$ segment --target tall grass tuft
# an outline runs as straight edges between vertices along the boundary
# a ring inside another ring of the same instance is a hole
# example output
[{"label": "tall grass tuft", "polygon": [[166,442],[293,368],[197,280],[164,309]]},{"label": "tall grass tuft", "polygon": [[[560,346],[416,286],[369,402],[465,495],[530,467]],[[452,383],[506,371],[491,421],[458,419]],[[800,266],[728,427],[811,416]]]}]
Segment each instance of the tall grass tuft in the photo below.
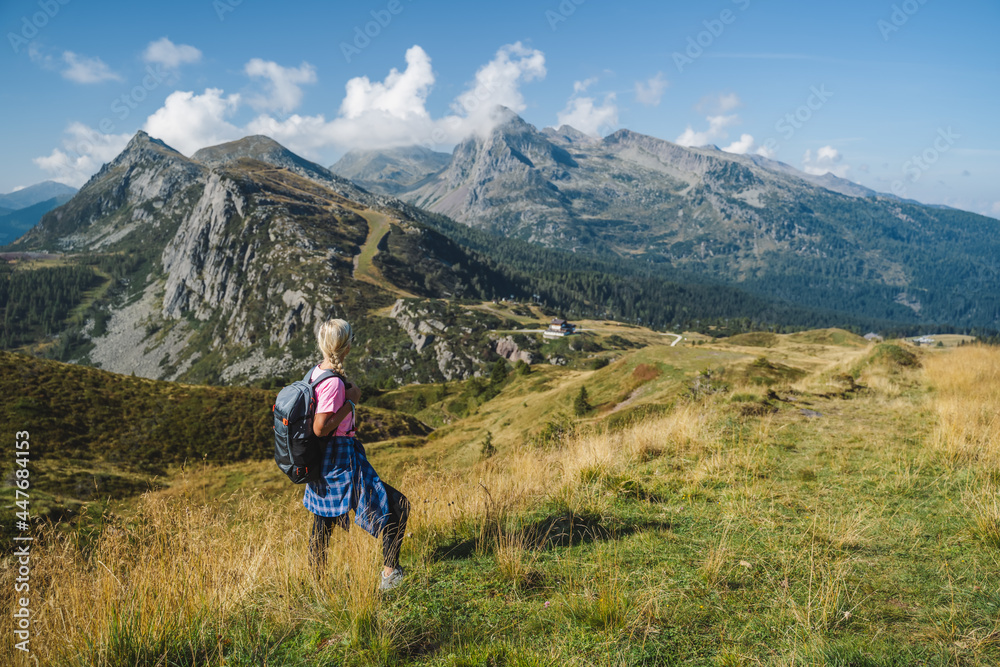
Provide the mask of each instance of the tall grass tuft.
[{"label": "tall grass tuft", "polygon": [[978,489],[963,494],[963,503],[969,508],[971,515],[971,522],[974,533],[987,545],[996,549],[1000,549],[1000,488],[989,480],[979,483]]}]

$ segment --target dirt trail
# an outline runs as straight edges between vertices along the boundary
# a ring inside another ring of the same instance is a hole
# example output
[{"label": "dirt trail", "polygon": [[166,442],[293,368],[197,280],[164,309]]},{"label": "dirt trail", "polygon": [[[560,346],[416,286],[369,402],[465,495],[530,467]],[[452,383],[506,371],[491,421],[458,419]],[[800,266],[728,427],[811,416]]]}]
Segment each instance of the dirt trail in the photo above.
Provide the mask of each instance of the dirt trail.
[{"label": "dirt trail", "polygon": [[390,224],[394,219],[382,213],[369,209],[351,209],[366,220],[369,226],[368,236],[359,253],[354,258],[354,270],[353,277],[357,280],[368,282],[404,298],[419,298],[418,296],[408,292],[394,285],[384,278],[373,261],[375,256],[378,252],[378,245],[390,230]]}]

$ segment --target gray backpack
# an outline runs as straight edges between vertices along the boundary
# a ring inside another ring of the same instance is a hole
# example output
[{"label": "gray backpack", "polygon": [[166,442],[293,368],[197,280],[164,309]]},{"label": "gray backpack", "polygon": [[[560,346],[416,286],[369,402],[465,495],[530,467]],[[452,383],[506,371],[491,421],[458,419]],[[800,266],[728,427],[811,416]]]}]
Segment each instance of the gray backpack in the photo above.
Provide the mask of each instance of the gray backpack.
[{"label": "gray backpack", "polygon": [[352,386],[339,374],[330,370],[325,370],[311,382],[312,367],[302,380],[293,382],[282,389],[278,394],[272,409],[274,421],[275,449],[275,461],[282,472],[286,474],[293,483],[299,484],[319,480],[323,441],[313,433],[313,423],[316,407],[315,387],[321,382],[332,377],[338,377],[345,382],[345,388]]}]

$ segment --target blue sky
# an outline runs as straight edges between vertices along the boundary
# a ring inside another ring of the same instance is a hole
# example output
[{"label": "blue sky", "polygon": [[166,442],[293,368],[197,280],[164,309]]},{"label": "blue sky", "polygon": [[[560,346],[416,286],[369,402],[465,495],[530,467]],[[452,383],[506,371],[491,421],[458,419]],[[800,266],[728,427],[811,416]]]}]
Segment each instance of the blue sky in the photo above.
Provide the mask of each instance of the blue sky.
[{"label": "blue sky", "polygon": [[1000,93],[1000,2],[938,0],[809,2],[742,0],[608,3],[595,0],[510,1],[503,3],[447,3],[430,0],[269,3],[258,0],[180,0],[170,3],[64,0],[5,0],[0,9],[5,44],[0,48],[0,84],[5,94],[0,193],[53,177],[77,186],[117,153],[136,130],[145,129],[188,155],[199,147],[254,133],[267,133],[297,152],[328,166],[348,149],[418,143],[446,150],[465,135],[489,129],[494,103],[510,106],[539,128],[566,122],[598,136],[623,128],[690,145],[711,143],[733,152],[759,152],[816,174],[830,171],[875,189],[1000,217],[1000,131],[995,120]]}]

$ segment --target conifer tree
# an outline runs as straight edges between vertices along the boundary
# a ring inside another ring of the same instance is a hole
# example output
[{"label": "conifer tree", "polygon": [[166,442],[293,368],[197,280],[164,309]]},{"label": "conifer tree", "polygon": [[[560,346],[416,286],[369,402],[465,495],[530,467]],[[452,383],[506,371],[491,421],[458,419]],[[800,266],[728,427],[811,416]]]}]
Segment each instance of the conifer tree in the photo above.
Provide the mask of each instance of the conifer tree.
[{"label": "conifer tree", "polygon": [[582,416],[589,412],[592,408],[588,400],[588,395],[585,387],[581,386],[580,392],[578,393],[574,402],[574,413],[578,416]]}]

